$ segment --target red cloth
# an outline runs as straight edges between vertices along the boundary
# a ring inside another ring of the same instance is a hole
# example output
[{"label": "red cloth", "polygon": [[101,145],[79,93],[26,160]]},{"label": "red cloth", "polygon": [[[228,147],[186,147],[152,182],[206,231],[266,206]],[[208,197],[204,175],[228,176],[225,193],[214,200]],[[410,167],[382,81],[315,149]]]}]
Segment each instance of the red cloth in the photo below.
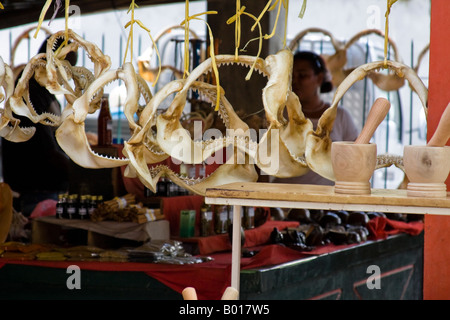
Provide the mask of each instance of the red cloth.
[{"label": "red cloth", "polygon": [[416,235],[420,234],[424,230],[424,226],[422,221],[415,221],[407,222],[399,221],[388,219],[384,217],[377,217],[370,220],[366,227],[369,231],[371,240],[386,239],[390,235],[402,233],[406,233],[412,235]]},{"label": "red cloth", "polygon": [[[195,287],[199,300],[219,300],[225,290],[231,283],[231,252],[227,251],[210,255],[214,260],[209,262],[191,265],[175,265],[148,263],[120,262],[91,262],[77,261],[76,264],[83,270],[116,271],[144,272],[172,289],[180,293],[180,299],[182,290],[187,287]],[[328,253],[339,249],[357,246],[357,244],[336,246],[332,244],[318,247],[308,252],[302,252],[282,245],[268,244],[255,249],[260,251],[252,258],[241,258],[241,269],[251,269],[276,265],[303,258],[307,256]],[[369,220],[368,228],[372,237],[376,240],[391,234],[406,233],[417,236],[423,229],[423,222],[399,222],[380,217]],[[26,261],[9,260],[0,258],[0,268],[9,263],[56,268],[66,268],[75,261],[40,261],[36,260]],[[280,221],[269,221],[262,226],[249,231],[265,233],[272,230],[276,224],[281,230],[283,226]],[[264,226],[263,232],[256,230]],[[249,241],[253,241],[251,236],[249,234]],[[257,239],[263,239],[260,234]]]},{"label": "red cloth", "polygon": [[[245,232],[245,240],[244,247],[246,248],[258,246],[269,243],[271,233],[275,227],[279,230],[282,230],[286,228],[294,228],[299,226],[299,222],[293,221],[273,221],[269,220],[262,225],[256,228],[247,230]],[[212,253],[224,251],[228,251],[232,249],[228,233],[219,235],[196,239],[198,244],[199,253],[203,255],[207,255]]]},{"label": "red cloth", "polygon": [[35,218],[47,216],[55,216],[56,214],[56,207],[57,201],[56,201],[52,199],[48,199],[42,201],[38,203],[32,212],[30,216],[30,218]]}]

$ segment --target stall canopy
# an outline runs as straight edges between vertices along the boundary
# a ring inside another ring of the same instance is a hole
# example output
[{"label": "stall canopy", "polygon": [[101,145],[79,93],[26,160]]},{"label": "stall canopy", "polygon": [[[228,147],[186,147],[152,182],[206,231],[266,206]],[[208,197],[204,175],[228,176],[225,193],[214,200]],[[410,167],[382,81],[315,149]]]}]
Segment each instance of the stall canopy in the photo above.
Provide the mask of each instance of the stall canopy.
[{"label": "stall canopy", "polygon": [[[0,29],[5,29],[22,25],[38,21],[40,13],[46,1],[38,0],[1,0],[0,3],[3,3],[4,9],[0,11]],[[131,5],[131,0],[78,0],[80,1],[72,0],[69,5],[78,6],[80,9],[80,14],[85,14],[118,9],[126,9]],[[140,6],[163,4],[183,2],[179,0],[140,0],[135,3]],[[62,4],[58,11],[57,18],[64,17],[64,9],[65,1],[53,0],[51,5],[53,6],[59,2]],[[52,7],[47,11],[46,19],[50,19],[54,12]]]}]

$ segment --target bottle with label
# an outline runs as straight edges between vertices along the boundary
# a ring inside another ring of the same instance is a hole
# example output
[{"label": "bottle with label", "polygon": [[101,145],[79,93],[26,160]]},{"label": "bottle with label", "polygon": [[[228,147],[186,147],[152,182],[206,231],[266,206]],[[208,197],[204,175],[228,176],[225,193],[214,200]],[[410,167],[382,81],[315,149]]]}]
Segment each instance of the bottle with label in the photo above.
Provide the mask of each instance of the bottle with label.
[{"label": "bottle with label", "polygon": [[157,196],[162,197],[164,197],[168,195],[168,191],[167,189],[168,187],[166,179],[167,178],[161,177],[157,184]]},{"label": "bottle with label", "polygon": [[67,205],[67,209],[68,217],[70,219],[78,219],[78,194],[71,194],[70,193],[69,198]]},{"label": "bottle with label", "polygon": [[66,218],[67,210],[66,212],[67,199],[65,193],[62,193],[58,194],[58,201],[56,205],[56,217],[60,219],[65,218]]},{"label": "bottle with label", "polygon": [[200,217],[201,221],[200,228],[200,236],[210,236],[214,234],[213,229],[213,214],[212,207],[204,202],[201,207],[200,212]]},{"label": "bottle with label", "polygon": [[80,219],[84,220],[88,219],[88,205],[89,207],[88,199],[88,195],[81,195],[79,203],[78,211],[78,215]]},{"label": "bottle with label", "polygon": [[98,146],[110,146],[112,143],[112,118],[109,106],[108,95],[104,95],[101,101],[101,107],[100,112],[98,118]]},{"label": "bottle with label", "polygon": [[215,213],[214,217],[215,231],[216,234],[220,234],[227,233],[228,223],[228,206],[226,205],[217,205],[219,206],[215,206]]},{"label": "bottle with label", "polygon": [[206,176],[206,164],[203,162],[200,167],[199,169],[199,173],[198,177],[201,179],[205,178]]},{"label": "bottle with label", "polygon": [[244,228],[245,229],[253,229],[255,226],[255,208],[253,207],[243,207],[244,211],[242,225]]},{"label": "bottle with label", "polygon": [[93,214],[93,213],[97,207],[97,199],[98,199],[97,195],[91,195],[90,198],[88,208],[88,213],[89,219]]},{"label": "bottle with label", "polygon": [[103,195],[97,195],[96,206],[98,207],[99,204],[103,202]]}]

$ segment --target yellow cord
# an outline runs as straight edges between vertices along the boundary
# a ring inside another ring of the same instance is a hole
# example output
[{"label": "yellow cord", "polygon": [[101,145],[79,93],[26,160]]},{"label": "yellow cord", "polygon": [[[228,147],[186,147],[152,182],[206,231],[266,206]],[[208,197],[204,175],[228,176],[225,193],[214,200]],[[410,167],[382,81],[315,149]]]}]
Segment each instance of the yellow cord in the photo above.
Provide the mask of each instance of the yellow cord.
[{"label": "yellow cord", "polygon": [[152,42],[154,48],[155,48],[158,59],[159,70],[156,78],[152,85],[154,87],[158,81],[161,71],[161,60],[159,52],[156,44],[153,38],[149,29],[139,20],[135,19],[134,11],[135,7],[139,9],[139,6],[135,4],[135,0],[132,0],[132,3],[131,3],[127,13],[131,12],[131,20],[125,25],[125,29],[130,27],[130,32],[127,41],[127,46],[125,52],[125,56],[123,62],[125,64],[128,51],[129,46],[130,47],[131,61],[132,63],[133,55],[133,24],[136,23],[144,30],[147,32]]},{"label": "yellow cord", "polygon": [[270,35],[266,34],[265,36],[264,34],[264,39],[269,39],[273,37],[275,33],[277,26],[280,13],[282,5],[285,9],[285,14],[286,18],[284,30],[284,34],[283,47],[287,46],[286,45],[286,36],[287,24],[287,20],[289,1],[287,0],[275,0],[275,1],[271,7],[272,0],[269,0],[263,10],[260,14],[256,20],[255,24],[251,27],[251,31],[253,31],[257,24],[259,23],[263,16],[267,11],[271,11],[275,9],[278,4],[278,9],[276,18],[274,26],[272,31]]},{"label": "yellow cord", "polygon": [[389,16],[391,8],[396,1],[397,3],[397,0],[387,0],[387,10],[385,15],[386,19],[385,26],[385,34],[384,53],[384,67],[387,68],[387,61],[388,51],[389,37],[388,33],[389,29]]},{"label": "yellow cord", "polygon": [[[70,0],[65,0],[65,35],[63,43],[60,46],[55,52],[56,56],[62,48],[67,45],[69,36],[68,27],[69,10],[70,4]],[[35,34],[34,33],[34,38],[38,38],[37,37],[46,14],[51,4],[52,0],[47,0],[42,10],[41,11],[38,23]]]},{"label": "yellow cord", "polygon": [[53,0],[47,0],[45,4],[44,5],[43,9],[41,11],[38,23],[35,34],[34,33],[34,38],[37,38],[37,36],[39,32],[44,19],[50,5],[52,1]]},{"label": "yellow cord", "polygon": [[[237,40],[236,43],[236,54],[235,59],[237,60],[238,59],[237,54],[239,44],[240,40],[241,27],[240,24],[240,15],[244,14],[254,19],[258,25],[260,36],[256,38],[249,40],[242,50],[243,51],[245,51],[246,46],[252,41],[259,39],[259,46],[258,50],[257,57],[259,57],[262,49],[262,42],[263,38],[262,33],[262,29],[260,23],[255,16],[246,12],[245,11],[245,6],[244,6],[238,10],[237,11],[236,15],[233,16],[227,20],[227,24],[230,24],[236,21],[236,29],[238,30],[239,38],[239,43]],[[246,80],[250,79],[256,64],[257,60],[256,58],[253,64],[245,78]]]},{"label": "yellow cord", "polygon": [[189,29],[190,31],[189,22],[189,0],[186,0],[185,5],[185,21],[184,19],[185,25],[185,31],[184,52],[184,67],[183,80],[188,74],[189,76],[189,56],[190,58],[189,51]]},{"label": "yellow cord", "polygon": [[220,98],[221,92],[219,74],[216,62],[214,48],[214,38],[212,32],[212,31],[209,25],[205,20],[197,18],[200,16],[206,14],[217,14],[217,11],[208,11],[202,13],[196,14],[187,18],[187,20],[182,21],[181,25],[187,25],[186,23],[193,19],[203,21],[206,25],[208,29],[209,36],[210,42],[210,54],[213,71],[216,79],[216,86],[217,94],[216,100],[215,111],[219,111],[220,102]]},{"label": "yellow cord", "polygon": [[[241,24],[240,17],[242,13],[245,9],[245,5],[241,8],[240,0],[236,0],[236,13],[234,17],[236,22],[235,29],[235,60],[239,59],[238,58],[238,53],[240,44],[241,34]],[[228,19],[226,24],[231,24],[230,19]]]},{"label": "yellow cord", "polygon": [[303,19],[306,9],[307,4],[307,0],[304,0],[299,14],[298,17],[302,19]]},{"label": "yellow cord", "polygon": [[0,1],[0,9],[4,9],[4,7]]}]

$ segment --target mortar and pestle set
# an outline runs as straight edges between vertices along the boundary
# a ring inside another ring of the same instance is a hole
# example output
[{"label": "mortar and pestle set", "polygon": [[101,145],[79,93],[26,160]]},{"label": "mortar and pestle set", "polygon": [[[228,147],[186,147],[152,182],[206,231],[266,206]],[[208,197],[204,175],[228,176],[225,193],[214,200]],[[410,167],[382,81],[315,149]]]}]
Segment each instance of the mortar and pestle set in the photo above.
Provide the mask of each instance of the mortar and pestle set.
[{"label": "mortar and pestle set", "polygon": [[[385,117],[390,107],[389,101],[383,98],[378,98],[371,109],[364,127],[357,139],[353,142],[333,142],[331,149],[332,166],[336,177],[334,192],[342,194],[371,194],[370,179],[376,167],[377,159],[377,152],[376,145],[368,142],[378,126]],[[414,197],[447,197],[447,187],[445,182],[450,172],[450,146],[445,146],[450,137],[450,102],[442,115],[435,133],[425,146],[404,146],[403,160],[404,170],[409,181],[407,185],[407,196]]]},{"label": "mortar and pestle set", "polygon": [[410,145],[404,147],[403,162],[405,172],[409,180],[407,187],[407,195],[413,197],[423,197],[438,198],[447,196],[447,187],[445,182],[450,172],[450,146],[445,146],[450,137],[450,102],[441,117],[437,129],[429,141],[426,146]]},{"label": "mortar and pestle set", "polygon": [[352,194],[356,195],[371,194],[370,180],[376,167],[377,161],[377,145],[369,142],[378,126],[386,116],[390,108],[390,102],[384,98],[377,98],[370,110],[366,123],[355,141],[338,141],[332,142],[331,151],[331,157],[333,169],[336,178],[335,181],[334,192],[341,194]]}]

